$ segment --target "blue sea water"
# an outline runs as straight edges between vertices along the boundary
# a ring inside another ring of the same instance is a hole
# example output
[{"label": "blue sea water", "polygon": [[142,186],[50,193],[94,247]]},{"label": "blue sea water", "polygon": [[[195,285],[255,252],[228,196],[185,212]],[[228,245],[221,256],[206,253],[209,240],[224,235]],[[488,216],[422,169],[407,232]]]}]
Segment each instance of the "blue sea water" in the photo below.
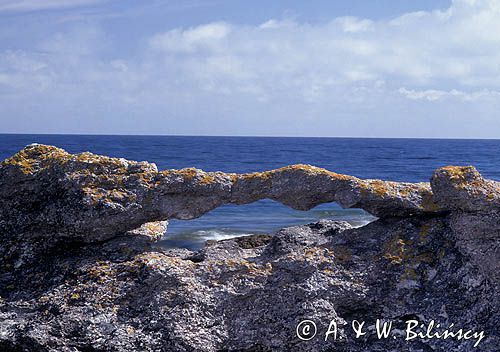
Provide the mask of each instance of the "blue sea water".
[{"label": "blue sea water", "polygon": [[[0,134],[0,160],[13,155],[27,144],[36,143],[55,145],[73,153],[88,151],[95,153],[141,161],[145,160],[156,163],[159,169],[175,169],[187,167],[195,167],[210,171],[220,171],[241,173],[266,170],[299,163],[311,164],[337,172],[359,177],[411,182],[428,181],[434,169],[446,165],[474,165],[485,177],[500,180],[500,140],[403,139],[314,138],[248,137],[134,136],[72,135],[24,135]],[[264,200],[251,204],[238,206],[228,205],[219,208],[197,219],[186,221],[172,220],[162,243],[166,246],[178,246],[193,249],[200,248],[207,239],[222,239],[244,234],[270,233],[282,227],[325,219],[346,220],[359,227],[373,219],[369,214],[357,209],[342,209],[334,203],[321,205],[307,212],[293,210],[273,201]]]}]

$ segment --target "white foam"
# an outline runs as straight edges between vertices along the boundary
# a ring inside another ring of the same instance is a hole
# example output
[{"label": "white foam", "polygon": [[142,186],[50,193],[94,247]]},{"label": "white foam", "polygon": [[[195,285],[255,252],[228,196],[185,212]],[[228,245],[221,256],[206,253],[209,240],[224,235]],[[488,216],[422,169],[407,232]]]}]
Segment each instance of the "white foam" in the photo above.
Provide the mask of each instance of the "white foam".
[{"label": "white foam", "polygon": [[237,232],[229,230],[217,229],[212,229],[208,230],[198,230],[193,232],[191,237],[194,239],[213,240],[220,240],[229,239],[237,237],[244,236],[253,235],[253,233],[247,233]]}]

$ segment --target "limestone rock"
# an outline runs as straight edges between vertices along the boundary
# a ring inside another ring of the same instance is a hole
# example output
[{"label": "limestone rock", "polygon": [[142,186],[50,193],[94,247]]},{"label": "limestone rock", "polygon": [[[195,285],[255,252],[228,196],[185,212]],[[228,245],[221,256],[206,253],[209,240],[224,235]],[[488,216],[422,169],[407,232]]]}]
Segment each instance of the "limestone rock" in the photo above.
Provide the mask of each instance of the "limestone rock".
[{"label": "limestone rock", "polygon": [[0,203],[1,227],[4,232],[15,233],[47,239],[67,238],[71,241],[95,242],[105,240],[139,227],[144,223],[172,219],[189,219],[198,217],[219,206],[230,203],[243,204],[266,198],[272,199],[296,209],[306,210],[322,203],[335,201],[345,207],[355,207],[364,209],[378,217],[391,217],[434,212],[440,209],[432,202],[432,194],[428,183],[402,183],[377,180],[362,180],[355,177],[337,174],[324,169],[306,165],[297,165],[260,173],[242,174],[229,174],[191,169],[158,171],[154,164],[100,156],[89,153],[72,155],[59,148],[42,145],[31,145],[0,164]]},{"label": "limestone rock", "polygon": [[[477,350],[495,352],[499,342],[497,330],[499,322],[498,289],[450,240],[452,236],[446,217],[419,217],[379,220],[361,228],[353,228],[341,222],[324,222],[283,229],[270,238],[243,238],[209,243],[199,254],[180,249],[168,250],[152,247],[148,241],[137,241],[138,236],[122,236],[99,244],[94,243],[72,248],[41,258],[37,266],[10,272],[11,277],[0,283],[0,351],[205,351],[358,351],[362,352],[385,351],[472,351],[474,341],[450,339],[418,339],[406,342],[403,338],[377,339],[373,329],[357,340],[348,325],[354,320],[364,320],[369,327],[378,319],[392,320],[396,331],[403,331],[407,319],[415,319],[427,324],[432,318],[446,327],[453,323],[458,327],[485,331],[486,336]],[[310,341],[300,341],[296,335],[296,325],[305,318],[317,323],[318,335]],[[332,318],[339,323],[338,341],[324,340],[324,335]]]},{"label": "limestone rock", "polygon": [[478,171],[472,166],[446,166],[435,171],[431,181],[435,202],[439,204],[442,208],[450,210],[462,210],[467,212],[492,211],[496,211],[500,210],[500,182],[484,179]]},{"label": "limestone rock", "polygon": [[[484,179],[473,167],[447,167],[436,170],[430,184],[365,180],[302,164],[253,174],[230,174],[192,169],[158,171],[155,165],[85,153],[73,155],[53,146],[31,145],[0,164],[0,351],[57,352],[94,351],[118,352],[133,351],[363,351],[472,351],[474,341],[447,339],[418,339],[407,342],[400,334],[408,318],[425,324],[434,319],[443,325],[486,332],[478,350],[489,352],[498,351],[500,318],[500,278],[499,274],[500,219],[498,182]],[[222,241],[209,241],[201,251],[157,248],[154,243],[165,231],[168,218],[191,219],[223,204],[243,204],[265,198],[273,199],[296,209],[308,209],[320,203],[335,201],[345,207],[362,207],[380,219],[356,229],[344,222],[326,221],[283,229],[272,235],[260,235]],[[296,325],[305,318],[316,322],[319,334],[308,342],[296,337]],[[376,319],[393,320],[396,338],[378,339],[372,327]],[[352,320],[366,320],[368,334],[357,340],[348,328]],[[324,334],[332,318],[341,324],[337,341],[325,341]]]},{"label": "limestone rock", "polygon": [[500,182],[484,179],[473,166],[446,166],[435,171],[431,181],[435,201],[443,208],[451,210],[450,223],[456,238],[457,247],[471,258],[485,274],[493,278],[495,282],[500,282]]}]

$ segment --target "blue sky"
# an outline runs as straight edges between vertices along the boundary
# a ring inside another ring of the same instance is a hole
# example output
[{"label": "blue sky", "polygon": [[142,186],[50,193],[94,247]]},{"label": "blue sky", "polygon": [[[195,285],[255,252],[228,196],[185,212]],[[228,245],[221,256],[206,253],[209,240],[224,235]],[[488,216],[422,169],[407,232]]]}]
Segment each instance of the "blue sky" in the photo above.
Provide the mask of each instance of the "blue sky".
[{"label": "blue sky", "polygon": [[188,0],[181,1],[81,0],[0,0],[0,132],[31,133],[242,135],[397,137],[500,138],[500,0],[409,1],[405,0],[296,1]]}]

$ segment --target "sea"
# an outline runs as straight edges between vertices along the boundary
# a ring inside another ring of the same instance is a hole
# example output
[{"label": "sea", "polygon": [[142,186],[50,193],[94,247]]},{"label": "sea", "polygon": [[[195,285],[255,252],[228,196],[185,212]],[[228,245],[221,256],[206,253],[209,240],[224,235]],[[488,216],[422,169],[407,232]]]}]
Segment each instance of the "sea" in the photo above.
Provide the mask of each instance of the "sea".
[{"label": "sea", "polygon": [[[473,165],[486,177],[500,181],[500,140],[408,139],[261,137],[156,136],[80,135],[50,135],[0,134],[0,161],[11,156],[28,144],[39,143],[58,146],[72,153],[89,152],[134,160],[154,162],[160,169],[200,168],[206,171],[218,171],[243,173],[273,169],[292,164],[310,164],[336,172],[366,178],[413,182],[428,181],[436,168],[447,165]],[[355,226],[363,226],[376,218],[359,209],[343,209],[334,203],[324,204],[307,211],[297,211],[270,200],[263,200],[251,204],[243,205],[224,205],[194,220],[170,220],[167,232],[159,244],[166,247],[181,247],[195,250],[201,248],[207,240],[218,240],[252,234],[271,234],[283,227],[314,222],[321,219],[344,220]]]}]

